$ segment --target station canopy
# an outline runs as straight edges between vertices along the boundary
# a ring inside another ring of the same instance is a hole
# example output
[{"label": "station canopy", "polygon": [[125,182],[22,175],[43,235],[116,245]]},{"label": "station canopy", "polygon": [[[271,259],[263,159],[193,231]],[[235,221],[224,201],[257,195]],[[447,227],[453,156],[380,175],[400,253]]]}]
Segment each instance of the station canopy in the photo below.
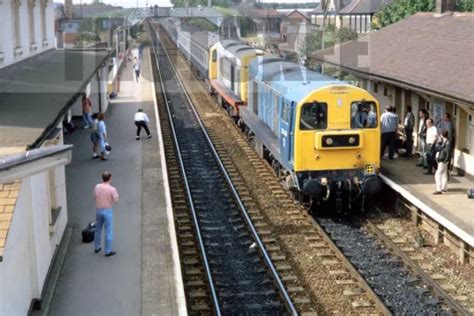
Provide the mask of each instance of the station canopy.
[{"label": "station canopy", "polygon": [[0,70],[0,155],[18,151],[36,142],[49,130],[53,130],[78,97],[92,77],[100,67],[104,67],[108,52],[104,50],[98,51],[92,50],[51,50]]}]

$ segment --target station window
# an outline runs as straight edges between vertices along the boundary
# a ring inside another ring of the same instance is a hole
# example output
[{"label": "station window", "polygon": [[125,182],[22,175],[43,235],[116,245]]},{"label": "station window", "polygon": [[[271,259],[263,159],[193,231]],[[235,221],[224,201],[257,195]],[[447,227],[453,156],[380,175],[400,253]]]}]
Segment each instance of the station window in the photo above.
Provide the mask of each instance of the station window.
[{"label": "station window", "polygon": [[388,96],[388,88],[386,87],[384,87],[384,91],[383,94],[384,96]]},{"label": "station window", "polygon": [[373,85],[373,91],[374,93],[378,93],[378,84],[374,82]]},{"label": "station window", "polygon": [[311,103],[307,103],[303,105],[301,109],[300,130],[308,130],[327,129],[327,103],[313,102]]},{"label": "station window", "polygon": [[369,101],[355,101],[357,102],[352,102],[351,107],[351,128],[355,129],[360,128],[376,128],[378,124],[377,115],[377,110],[375,102]]}]

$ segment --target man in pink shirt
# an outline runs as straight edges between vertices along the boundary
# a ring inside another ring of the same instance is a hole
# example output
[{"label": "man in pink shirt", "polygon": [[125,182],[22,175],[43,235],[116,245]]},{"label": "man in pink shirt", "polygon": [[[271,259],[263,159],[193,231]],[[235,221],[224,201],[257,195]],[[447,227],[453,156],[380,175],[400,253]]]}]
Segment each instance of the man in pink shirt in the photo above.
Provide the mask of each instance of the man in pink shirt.
[{"label": "man in pink shirt", "polygon": [[114,203],[118,203],[119,197],[117,190],[110,184],[112,176],[111,173],[106,171],[102,173],[102,183],[96,185],[94,191],[94,195],[96,206],[96,217],[95,234],[94,238],[95,242],[95,253],[98,253],[101,249],[101,239],[102,227],[105,226],[105,257],[114,256],[116,252],[112,250],[113,232],[113,212],[112,207]]}]

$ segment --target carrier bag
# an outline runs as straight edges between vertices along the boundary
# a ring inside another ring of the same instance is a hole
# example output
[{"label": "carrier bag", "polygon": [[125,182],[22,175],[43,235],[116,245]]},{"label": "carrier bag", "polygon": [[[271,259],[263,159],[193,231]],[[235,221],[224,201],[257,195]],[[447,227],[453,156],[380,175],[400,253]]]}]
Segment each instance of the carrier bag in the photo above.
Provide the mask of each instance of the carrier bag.
[{"label": "carrier bag", "polygon": [[92,222],[87,225],[87,227],[83,230],[82,231],[82,242],[85,243],[89,243],[93,241],[94,240],[95,228],[95,223]]}]

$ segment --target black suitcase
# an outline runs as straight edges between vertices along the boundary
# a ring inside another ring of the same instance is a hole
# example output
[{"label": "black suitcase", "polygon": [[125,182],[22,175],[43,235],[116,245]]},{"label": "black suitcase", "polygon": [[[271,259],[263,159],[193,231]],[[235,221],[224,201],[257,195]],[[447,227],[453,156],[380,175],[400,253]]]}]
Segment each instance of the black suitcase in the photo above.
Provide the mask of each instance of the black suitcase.
[{"label": "black suitcase", "polygon": [[94,240],[95,228],[95,223],[90,222],[84,230],[82,230],[82,242],[85,243],[89,243],[93,241]]}]

